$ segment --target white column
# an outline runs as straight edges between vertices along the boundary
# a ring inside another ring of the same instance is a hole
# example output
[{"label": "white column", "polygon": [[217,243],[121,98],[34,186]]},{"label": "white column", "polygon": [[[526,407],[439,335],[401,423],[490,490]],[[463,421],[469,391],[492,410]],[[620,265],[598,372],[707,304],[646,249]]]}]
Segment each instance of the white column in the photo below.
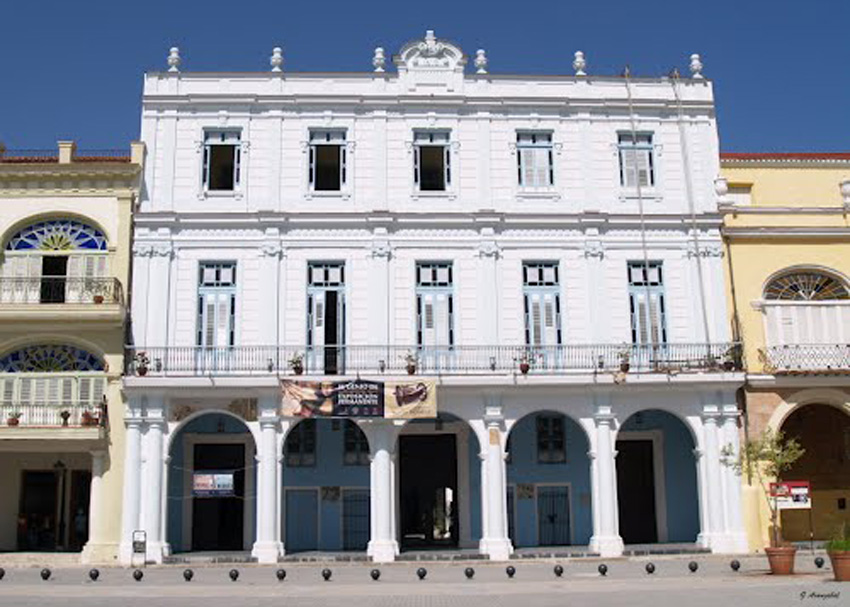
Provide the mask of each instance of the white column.
[{"label": "white column", "polygon": [[598,498],[598,505],[593,509],[599,518],[594,526],[595,534],[590,541],[589,548],[604,557],[620,556],[623,551],[623,542],[618,531],[618,512],[617,508],[615,451],[612,436],[613,415],[609,412],[598,412],[594,417],[596,424],[596,442],[594,455],[595,463],[595,474],[591,475],[591,480],[595,485],[593,495]]},{"label": "white column", "polygon": [[132,539],[133,531],[139,529],[140,516],[141,484],[141,419],[134,417],[126,417],[125,422],[126,429],[125,444],[124,480],[122,504],[123,509],[121,533],[119,548],[119,559],[122,565],[131,565],[132,553]]},{"label": "white column", "polygon": [[398,432],[394,426],[388,423],[372,422],[360,425],[369,439],[371,455],[370,476],[371,514],[373,518],[371,526],[372,535],[367,547],[367,553],[374,562],[392,562],[399,553],[399,549],[395,534],[393,510],[395,504],[392,478],[393,472],[392,457]]},{"label": "white column", "polygon": [[706,480],[705,484],[706,496],[704,501],[708,508],[708,522],[711,529],[707,535],[708,545],[713,552],[727,552],[725,533],[722,476],[718,436],[719,432],[717,421],[720,414],[715,412],[703,413],[704,452]]},{"label": "white column", "polygon": [[[743,524],[742,505],[742,479],[740,475],[732,466],[723,464],[723,469],[726,490],[724,503],[726,507],[726,516],[729,544],[726,551],[737,553],[747,553],[749,550],[746,531]],[[739,449],[738,410],[736,405],[732,410],[724,408],[723,429],[722,427],[723,448],[729,447],[735,455],[731,456],[733,460],[737,459]]]},{"label": "white column", "polygon": [[505,439],[500,419],[488,419],[486,424],[487,440],[481,451],[482,469],[481,473],[482,491],[482,536],[479,546],[480,553],[485,554],[492,560],[507,560],[514,551],[507,533],[507,509],[505,453],[503,445]]},{"label": "white column", "polygon": [[99,546],[104,543],[102,530],[105,520],[103,506],[103,482],[102,478],[105,468],[106,450],[95,450],[91,452],[92,459],[89,508],[88,517],[88,540],[81,553],[81,562],[90,563],[97,560],[96,552]]},{"label": "white column", "polygon": [[[276,563],[283,552],[283,544],[279,541],[278,528],[276,521],[278,486],[277,464],[278,460],[277,456],[278,420],[276,413],[272,408],[270,414],[260,416],[260,434],[257,498],[256,502],[257,514],[257,535],[251,554],[261,563]],[[261,403],[261,410],[265,407]]]},{"label": "white column", "polygon": [[147,553],[146,558],[147,562],[161,563],[163,559],[164,537],[162,510],[163,494],[163,473],[165,464],[163,456],[163,438],[165,422],[161,417],[148,419],[147,424],[148,428],[145,437],[145,457],[147,476],[144,497],[144,527],[147,534]]}]

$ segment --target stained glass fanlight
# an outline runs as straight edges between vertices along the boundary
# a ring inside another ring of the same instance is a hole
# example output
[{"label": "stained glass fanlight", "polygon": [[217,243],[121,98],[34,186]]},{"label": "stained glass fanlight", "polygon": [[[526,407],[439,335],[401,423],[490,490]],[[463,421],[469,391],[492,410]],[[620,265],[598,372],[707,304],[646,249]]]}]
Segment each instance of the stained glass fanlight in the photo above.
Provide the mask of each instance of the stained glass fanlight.
[{"label": "stained glass fanlight", "polygon": [[39,372],[101,371],[105,370],[104,364],[101,358],[85,350],[69,345],[40,344],[27,346],[6,354],[0,358],[0,372],[18,373]]},{"label": "stained glass fanlight", "polygon": [[770,282],[765,290],[765,299],[772,300],[805,301],[844,300],[850,299],[850,294],[844,284],[834,277],[824,273],[813,271],[795,271],[781,276]]},{"label": "stained glass fanlight", "polygon": [[27,226],[11,237],[6,246],[6,250],[23,251],[35,251],[42,250],[53,251],[86,250],[94,251],[107,249],[107,242],[104,234],[98,229],[77,220],[66,218],[41,221]]}]

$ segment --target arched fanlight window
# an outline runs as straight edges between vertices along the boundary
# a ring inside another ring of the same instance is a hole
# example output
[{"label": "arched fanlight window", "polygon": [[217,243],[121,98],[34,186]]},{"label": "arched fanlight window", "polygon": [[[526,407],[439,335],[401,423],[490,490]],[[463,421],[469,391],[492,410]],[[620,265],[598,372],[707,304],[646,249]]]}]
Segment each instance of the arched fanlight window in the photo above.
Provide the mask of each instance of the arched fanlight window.
[{"label": "arched fanlight window", "polygon": [[100,371],[105,371],[104,361],[99,357],[85,350],[69,345],[44,344],[26,346],[0,357],[0,372],[17,373],[40,372]]},{"label": "arched fanlight window", "polygon": [[795,271],[783,275],[770,282],[765,290],[765,299],[772,300],[802,301],[845,300],[850,298],[847,288],[841,281],[827,274],[815,271]]},{"label": "arched fanlight window", "polygon": [[6,250],[13,251],[70,251],[74,250],[103,251],[107,250],[107,243],[105,235],[99,230],[89,225],[74,219],[66,218],[41,221],[27,226],[10,238],[6,246]]}]

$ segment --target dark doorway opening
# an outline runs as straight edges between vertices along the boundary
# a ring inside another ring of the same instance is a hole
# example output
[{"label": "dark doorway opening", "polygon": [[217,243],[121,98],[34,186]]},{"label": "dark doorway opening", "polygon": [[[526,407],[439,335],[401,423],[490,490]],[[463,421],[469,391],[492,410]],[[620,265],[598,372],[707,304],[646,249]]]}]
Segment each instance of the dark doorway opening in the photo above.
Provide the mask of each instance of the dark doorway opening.
[{"label": "dark doorway opening", "polygon": [[439,435],[400,436],[400,489],[402,549],[441,547],[457,547],[459,535],[458,520],[459,507],[457,485],[457,461],[456,438],[453,434]]},{"label": "dark doorway opening", "polygon": [[616,443],[617,457],[616,461],[617,475],[618,505],[620,536],[625,544],[635,544],[654,543],[658,541],[656,512],[653,449],[653,440],[618,440]]},{"label": "dark doorway opening", "polygon": [[89,513],[91,478],[91,472],[87,470],[73,470],[71,474],[71,489],[69,509],[71,523],[70,528],[69,545],[71,550],[80,551],[88,540],[89,532]]},{"label": "dark doorway opening", "polygon": [[23,471],[22,487],[19,510],[17,536],[18,534],[18,549],[24,551],[34,551],[55,550],[57,546],[57,528],[56,521],[57,511],[58,477],[55,471]]},{"label": "dark doorway opening", "polygon": [[192,512],[192,551],[236,551],[243,550],[245,462],[245,444],[218,444],[195,444],[194,449],[194,471],[232,472],[234,476],[233,481],[234,495],[226,497],[193,497]]},{"label": "dark doorway opening", "polygon": [[42,275],[40,289],[40,303],[64,303],[65,299],[68,257],[66,256],[44,256],[42,259]]},{"label": "dark doorway opening", "polygon": [[341,335],[339,317],[339,309],[340,293],[329,289],[325,294],[325,345],[330,347],[324,348],[324,368],[326,374],[337,374],[343,372],[339,363],[339,347]]}]

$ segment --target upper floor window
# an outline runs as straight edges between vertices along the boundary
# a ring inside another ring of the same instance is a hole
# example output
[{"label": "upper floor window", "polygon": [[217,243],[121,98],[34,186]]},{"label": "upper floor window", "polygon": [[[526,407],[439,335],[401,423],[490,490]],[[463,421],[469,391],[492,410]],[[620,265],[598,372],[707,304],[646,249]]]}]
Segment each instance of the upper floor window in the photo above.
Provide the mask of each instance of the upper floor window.
[{"label": "upper floor window", "polygon": [[618,143],[620,174],[620,182],[622,186],[632,188],[639,186],[644,187],[655,185],[653,145],[653,136],[649,133],[618,133]]},{"label": "upper floor window", "polygon": [[561,344],[559,268],[557,262],[525,262],[523,266],[525,329],[526,345],[543,346],[552,346]]},{"label": "upper floor window", "polygon": [[451,183],[450,131],[414,131],[414,181],[420,191],[445,191]]},{"label": "upper floor window", "polygon": [[657,345],[666,343],[667,339],[666,328],[666,307],[664,289],[662,263],[657,261],[644,262],[638,261],[628,263],[629,294],[631,322],[632,343],[640,345]]},{"label": "upper floor window", "polygon": [[240,141],[241,135],[239,130],[209,130],[204,132],[203,166],[203,184],[206,191],[233,191],[238,187],[240,180],[240,158],[241,154]]},{"label": "upper floor window", "polygon": [[566,461],[565,435],[564,418],[559,415],[538,415],[536,419],[536,425],[537,459],[539,463],[562,463]]},{"label": "upper floor window", "polygon": [[316,421],[311,419],[306,419],[295,425],[289,433],[286,439],[285,446],[285,462],[288,467],[311,467],[316,465]]},{"label": "upper floor window", "polygon": [[309,160],[309,182],[313,191],[340,191],[346,182],[346,130],[335,129],[337,130],[310,130]]},{"label": "upper floor window", "polygon": [[551,133],[532,132],[519,132],[517,138],[518,182],[521,187],[548,187],[554,185],[554,169],[552,137]]},{"label": "upper floor window", "polygon": [[197,345],[204,347],[226,347],[235,345],[236,266],[236,262],[205,262],[200,264],[199,272]]},{"label": "upper floor window", "polygon": [[768,284],[765,290],[765,299],[774,300],[809,301],[840,300],[850,299],[846,286],[830,275],[814,271],[798,271],[785,274],[775,279]]},{"label": "upper floor window", "polygon": [[452,346],[454,342],[453,319],[454,314],[453,297],[453,267],[451,262],[419,262],[416,267],[417,342],[419,346]]}]

